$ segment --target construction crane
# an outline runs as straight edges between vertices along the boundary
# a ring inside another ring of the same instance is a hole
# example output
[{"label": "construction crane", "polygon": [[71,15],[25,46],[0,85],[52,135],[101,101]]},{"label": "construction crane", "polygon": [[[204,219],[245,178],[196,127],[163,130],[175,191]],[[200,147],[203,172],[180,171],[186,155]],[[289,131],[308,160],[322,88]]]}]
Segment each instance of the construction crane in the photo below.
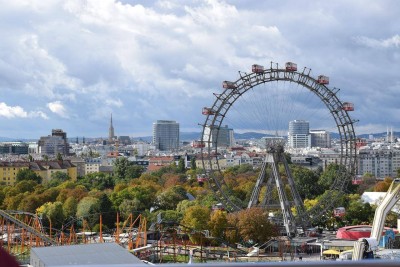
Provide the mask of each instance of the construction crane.
[{"label": "construction crane", "polygon": [[376,209],[372,226],[370,238],[360,238],[359,240],[355,241],[354,246],[352,260],[358,260],[375,258],[375,253],[377,252],[380,239],[384,228],[384,224],[387,213],[391,210],[398,201],[400,197],[400,184],[397,184],[393,181],[383,199],[379,206]]}]

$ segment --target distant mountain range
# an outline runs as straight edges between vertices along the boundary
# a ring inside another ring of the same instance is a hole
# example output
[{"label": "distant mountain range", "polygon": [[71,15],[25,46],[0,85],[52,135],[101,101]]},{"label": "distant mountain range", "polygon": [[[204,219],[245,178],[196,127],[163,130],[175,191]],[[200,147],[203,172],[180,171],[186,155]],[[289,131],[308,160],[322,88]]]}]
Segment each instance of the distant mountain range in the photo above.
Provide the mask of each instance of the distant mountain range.
[{"label": "distant mountain range", "polygon": [[0,137],[0,142],[27,142],[38,141],[34,139],[13,138],[5,137]]},{"label": "distant mountain range", "polygon": [[[266,136],[270,137],[274,135],[268,135],[255,132],[247,132],[242,134],[238,133],[234,134],[235,139],[259,139]],[[184,141],[201,140],[201,132],[180,132],[180,140]],[[6,137],[0,137],[0,142],[7,142],[18,141],[27,142],[38,141],[33,139],[18,139]],[[152,136],[144,136],[142,137],[134,137],[133,140],[142,140],[148,142],[152,142]],[[380,133],[372,133],[371,135],[375,138],[382,138],[386,137],[387,133],[385,131]],[[364,138],[368,139],[370,134],[362,134],[356,136],[360,138]],[[339,133],[331,133],[331,138],[335,139],[339,137]],[[400,132],[393,132],[394,136],[400,136]],[[71,142],[71,140],[75,141],[75,139],[68,140]],[[86,140],[91,139],[90,137]]]},{"label": "distant mountain range", "polygon": [[[270,137],[274,135],[271,135],[254,132],[247,132],[242,134],[238,133],[234,133],[235,140],[236,139],[259,139],[263,137]],[[199,132],[181,132],[180,135],[180,139],[181,141],[185,141],[200,140],[201,138],[201,133]],[[383,133],[374,133],[372,134],[374,138],[381,138],[386,137],[387,133],[385,132],[381,132]],[[151,136],[148,136],[144,137],[138,137],[134,138],[134,140],[138,140],[140,139],[144,141],[152,141],[152,137]],[[356,136],[360,138],[364,138],[368,139],[370,134],[360,134],[362,135],[358,135]],[[334,138],[339,138],[339,134],[337,133],[331,133],[331,138],[336,139]],[[399,136],[400,138],[400,132],[393,132],[394,136]]]}]

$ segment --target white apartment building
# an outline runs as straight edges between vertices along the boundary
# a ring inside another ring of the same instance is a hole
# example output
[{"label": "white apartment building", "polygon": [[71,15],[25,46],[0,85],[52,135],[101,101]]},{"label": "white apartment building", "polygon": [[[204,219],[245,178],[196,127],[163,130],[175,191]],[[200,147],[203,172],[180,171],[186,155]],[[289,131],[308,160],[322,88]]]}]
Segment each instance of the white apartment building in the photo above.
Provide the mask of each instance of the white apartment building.
[{"label": "white apartment building", "polygon": [[154,150],[155,149],[154,145],[148,144],[150,143],[142,142],[137,142],[131,145],[134,151],[136,151],[138,157],[139,156],[143,156],[147,155],[150,150]]},{"label": "white apartment building", "polygon": [[253,158],[252,158],[246,153],[242,153],[239,155],[227,155],[226,158],[226,167],[230,167],[239,165],[246,164],[253,165]]},{"label": "white apartment building", "polygon": [[85,160],[85,175],[92,173],[100,172],[99,171],[100,167],[102,163],[102,160],[99,158],[89,158]]},{"label": "white apartment building", "polygon": [[377,178],[383,178],[387,177],[396,178],[397,176],[397,171],[400,167],[400,149],[396,147],[393,147],[387,144],[384,144],[373,147],[366,146],[361,148],[358,152],[358,175],[364,175],[368,172]]}]

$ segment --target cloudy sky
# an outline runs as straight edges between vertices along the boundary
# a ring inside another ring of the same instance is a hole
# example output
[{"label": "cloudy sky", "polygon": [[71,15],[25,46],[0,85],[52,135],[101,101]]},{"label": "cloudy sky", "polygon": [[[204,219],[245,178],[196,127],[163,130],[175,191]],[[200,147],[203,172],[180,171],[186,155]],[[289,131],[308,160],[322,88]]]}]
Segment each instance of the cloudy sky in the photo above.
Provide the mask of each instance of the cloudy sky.
[{"label": "cloudy sky", "polygon": [[387,126],[400,131],[400,2],[395,0],[292,1],[188,0],[152,1],[118,0],[0,0],[0,137],[35,138],[50,134],[52,128],[60,128],[67,132],[69,137],[83,136],[90,137],[107,136],[111,112],[116,134],[135,136],[151,135],[152,123],[160,119],[175,120],[180,123],[181,131],[200,131],[198,124],[204,122],[201,112],[202,106],[211,106],[214,101],[213,93],[222,91],[221,81],[239,79],[238,71],[248,71],[253,63],[269,65],[271,61],[283,64],[288,61],[296,62],[300,68],[307,67],[312,68],[312,75],[327,74],[330,78],[330,86],[340,88],[340,100],[354,102],[356,110],[352,115],[358,122],[355,129],[358,134],[386,131]]}]

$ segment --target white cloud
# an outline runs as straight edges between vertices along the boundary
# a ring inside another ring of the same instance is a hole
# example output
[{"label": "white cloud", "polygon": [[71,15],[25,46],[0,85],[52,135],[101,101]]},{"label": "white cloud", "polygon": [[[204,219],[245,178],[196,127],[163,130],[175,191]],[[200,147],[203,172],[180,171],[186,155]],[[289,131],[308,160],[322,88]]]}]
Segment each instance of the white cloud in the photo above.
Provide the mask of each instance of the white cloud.
[{"label": "white cloud", "polygon": [[106,99],[105,102],[108,106],[113,106],[118,108],[123,106],[123,102],[119,99]]},{"label": "white cloud", "polygon": [[11,118],[32,118],[39,117],[44,119],[48,119],[48,117],[44,112],[40,111],[33,111],[29,112],[25,111],[22,107],[18,106],[8,106],[6,103],[2,102],[0,104],[0,117]]},{"label": "white cloud", "polygon": [[69,117],[67,111],[64,106],[60,101],[54,101],[56,102],[51,102],[47,104],[47,106],[50,110],[51,111],[56,114],[60,116],[60,117],[67,118]]},{"label": "white cloud", "polygon": [[3,102],[1,102],[0,105],[0,116],[2,116],[8,118],[15,118],[17,117],[24,118],[28,117],[28,114],[22,107],[18,106],[9,106]]},{"label": "white cloud", "polygon": [[387,39],[376,39],[363,36],[357,37],[355,39],[357,43],[368,47],[375,48],[399,48],[400,46],[400,35],[397,34]]},{"label": "white cloud", "polygon": [[38,117],[48,120],[49,118],[46,113],[45,113],[42,111],[33,111],[29,112],[28,116],[31,117]]}]

